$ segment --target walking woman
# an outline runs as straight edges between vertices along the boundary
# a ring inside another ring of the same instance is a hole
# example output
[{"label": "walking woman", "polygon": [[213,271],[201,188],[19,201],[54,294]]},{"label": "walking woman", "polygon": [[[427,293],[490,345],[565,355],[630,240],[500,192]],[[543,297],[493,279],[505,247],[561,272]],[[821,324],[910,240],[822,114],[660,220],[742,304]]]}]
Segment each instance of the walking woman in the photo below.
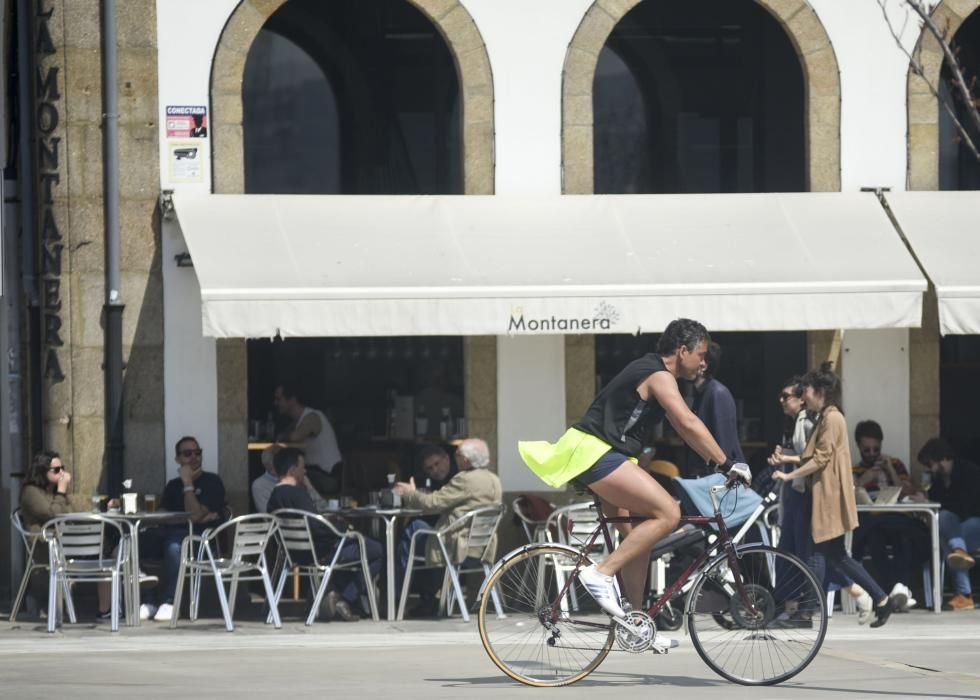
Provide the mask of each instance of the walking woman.
[{"label": "walking woman", "polygon": [[808,490],[811,494],[811,533],[813,541],[813,566],[818,580],[824,580],[827,566],[842,577],[855,582],[870,595],[875,604],[873,627],[880,627],[886,623],[894,608],[890,598],[859,563],[847,554],[844,544],[845,534],[859,526],[852,478],[848,431],[841,408],[841,381],[831,370],[831,363],[824,363],[819,369],[807,373],[802,379],[806,408],[818,414],[816,426],[800,458],[800,466],[790,472],[775,472],[772,477],[778,481],[788,481],[801,477],[808,477]]}]

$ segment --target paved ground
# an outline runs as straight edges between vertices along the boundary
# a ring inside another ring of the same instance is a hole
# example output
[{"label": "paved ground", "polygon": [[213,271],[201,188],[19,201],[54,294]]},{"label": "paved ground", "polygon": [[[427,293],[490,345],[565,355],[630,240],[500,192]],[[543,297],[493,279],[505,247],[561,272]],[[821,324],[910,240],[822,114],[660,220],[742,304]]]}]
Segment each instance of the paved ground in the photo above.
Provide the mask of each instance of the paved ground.
[{"label": "paved ground", "polygon": [[881,630],[858,627],[853,617],[835,615],[820,657],[798,677],[777,688],[760,689],[737,687],[714,675],[701,661],[683,635],[681,647],[667,656],[611,654],[596,673],[573,687],[551,690],[526,688],[507,679],[493,666],[480,645],[475,623],[453,620],[394,623],[318,623],[310,630],[294,619],[277,631],[255,622],[242,623],[234,633],[226,633],[217,619],[182,624],[176,632],[154,623],[112,634],[106,625],[81,624],[49,636],[38,622],[0,623],[0,696],[12,698],[283,698],[486,698],[559,695],[563,698],[648,698],[660,696],[675,700],[682,698],[980,698],[980,610],[938,614],[921,611],[896,616]]}]

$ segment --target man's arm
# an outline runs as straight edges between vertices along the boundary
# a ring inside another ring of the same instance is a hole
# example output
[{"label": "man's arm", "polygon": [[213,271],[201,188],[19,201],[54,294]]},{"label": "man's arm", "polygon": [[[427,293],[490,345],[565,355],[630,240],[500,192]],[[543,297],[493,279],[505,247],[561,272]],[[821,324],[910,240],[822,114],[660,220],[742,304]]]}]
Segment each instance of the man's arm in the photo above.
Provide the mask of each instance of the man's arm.
[{"label": "man's arm", "polygon": [[191,514],[190,520],[197,524],[214,521],[219,518],[218,514],[211,511],[203,504],[199,500],[195,492],[195,485],[189,468],[182,466],[179,471],[182,487],[183,506],[185,511]]},{"label": "man's arm", "polygon": [[719,464],[724,464],[728,459],[705,425],[688,407],[680,393],[675,378],[668,372],[660,371],[653,374],[639,386],[640,397],[646,400],[653,398],[664,408],[667,419],[685,442],[704,459]]},{"label": "man's arm", "polygon": [[314,412],[310,412],[298,423],[294,429],[285,436],[285,441],[290,442],[302,442],[308,438],[317,436],[322,430],[322,425],[318,415]]},{"label": "man's arm", "polygon": [[443,513],[469,500],[470,494],[464,483],[460,473],[455,476],[440,489],[431,493],[424,493],[417,490],[412,490],[404,493],[402,497],[404,506],[421,509],[427,512]]}]

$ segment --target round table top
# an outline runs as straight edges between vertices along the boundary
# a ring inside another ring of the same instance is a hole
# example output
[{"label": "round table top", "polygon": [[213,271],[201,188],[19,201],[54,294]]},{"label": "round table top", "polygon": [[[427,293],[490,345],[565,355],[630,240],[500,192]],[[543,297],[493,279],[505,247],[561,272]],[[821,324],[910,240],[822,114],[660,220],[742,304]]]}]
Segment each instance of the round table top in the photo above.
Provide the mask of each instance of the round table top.
[{"label": "round table top", "polygon": [[161,510],[156,512],[140,511],[133,513],[123,513],[120,511],[110,511],[103,514],[108,517],[121,519],[131,521],[186,521],[190,519],[192,514],[188,512],[163,511]]}]

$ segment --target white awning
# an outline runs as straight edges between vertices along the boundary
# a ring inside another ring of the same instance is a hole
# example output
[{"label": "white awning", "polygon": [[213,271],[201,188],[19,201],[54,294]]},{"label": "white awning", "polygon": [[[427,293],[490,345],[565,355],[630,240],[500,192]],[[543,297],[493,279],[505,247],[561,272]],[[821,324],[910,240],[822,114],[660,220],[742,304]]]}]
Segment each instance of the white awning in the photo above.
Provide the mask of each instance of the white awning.
[{"label": "white awning", "polygon": [[585,196],[358,196],[194,195],[177,193],[174,203],[201,287],[205,334],[221,337],[438,335],[472,335],[659,332],[672,318],[689,317],[702,321],[711,330],[790,330],[919,326],[925,280],[873,194],[849,193]]},{"label": "white awning", "polygon": [[898,192],[885,194],[886,199],[902,231],[936,289],[939,307],[940,327],[942,334],[980,334],[980,221],[980,192],[931,192]]}]

